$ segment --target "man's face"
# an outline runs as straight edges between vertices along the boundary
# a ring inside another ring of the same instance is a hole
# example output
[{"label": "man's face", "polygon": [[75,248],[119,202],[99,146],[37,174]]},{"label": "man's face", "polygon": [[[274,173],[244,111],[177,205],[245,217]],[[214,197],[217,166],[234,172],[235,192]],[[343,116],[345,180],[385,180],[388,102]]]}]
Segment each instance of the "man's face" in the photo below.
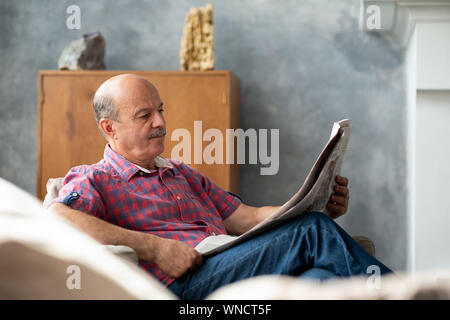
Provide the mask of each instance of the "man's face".
[{"label": "man's face", "polygon": [[113,125],[115,130],[114,149],[130,161],[137,163],[145,163],[153,159],[164,151],[165,121],[163,115],[163,104],[156,89],[148,83],[141,81],[140,83],[125,87],[115,100],[115,105],[119,112],[118,121],[113,121]]}]

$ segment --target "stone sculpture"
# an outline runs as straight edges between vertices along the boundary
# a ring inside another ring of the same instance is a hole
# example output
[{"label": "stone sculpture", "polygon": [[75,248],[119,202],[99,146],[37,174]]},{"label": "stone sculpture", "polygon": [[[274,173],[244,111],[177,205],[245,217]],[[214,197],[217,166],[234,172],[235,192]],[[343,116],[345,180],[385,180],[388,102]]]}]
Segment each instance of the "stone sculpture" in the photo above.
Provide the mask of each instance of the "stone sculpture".
[{"label": "stone sculpture", "polygon": [[85,34],[73,41],[63,50],[58,62],[58,68],[61,70],[102,70],[106,69],[104,61],[105,47],[105,41],[100,32],[95,32],[93,33]]},{"label": "stone sculpture", "polygon": [[181,70],[213,70],[215,62],[214,63],[213,28],[213,7],[211,3],[208,3],[205,8],[191,8],[187,15],[182,37],[180,55]]}]

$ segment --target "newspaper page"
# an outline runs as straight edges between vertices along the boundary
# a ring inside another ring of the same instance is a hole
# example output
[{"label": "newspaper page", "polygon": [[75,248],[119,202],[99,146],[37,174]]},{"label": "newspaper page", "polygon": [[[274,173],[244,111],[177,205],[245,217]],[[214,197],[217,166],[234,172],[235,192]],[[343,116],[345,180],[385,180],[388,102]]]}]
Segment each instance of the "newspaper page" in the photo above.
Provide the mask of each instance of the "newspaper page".
[{"label": "newspaper page", "polygon": [[317,159],[299,190],[284,204],[269,217],[245,233],[239,236],[223,235],[206,237],[202,242],[197,245],[195,249],[205,256],[214,255],[248,239],[285,221],[308,212],[315,211],[326,212],[326,206],[335,184],[334,177],[340,174],[344,156],[346,151],[351,132],[350,119],[345,119],[338,122],[334,123],[329,140]]}]

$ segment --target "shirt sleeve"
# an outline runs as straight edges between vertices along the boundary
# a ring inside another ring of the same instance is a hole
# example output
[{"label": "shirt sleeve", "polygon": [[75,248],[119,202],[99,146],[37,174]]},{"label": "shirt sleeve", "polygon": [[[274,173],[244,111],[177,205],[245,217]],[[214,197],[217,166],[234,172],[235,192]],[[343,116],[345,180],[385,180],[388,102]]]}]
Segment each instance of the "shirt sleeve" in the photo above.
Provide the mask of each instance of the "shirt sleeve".
[{"label": "shirt sleeve", "polygon": [[64,180],[63,185],[58,194],[58,197],[53,200],[50,205],[56,202],[62,203],[74,209],[90,214],[99,218],[104,218],[105,212],[105,207],[102,196],[95,186],[94,172],[81,166],[71,169],[65,177]]},{"label": "shirt sleeve", "polygon": [[189,183],[194,183],[196,187],[201,188],[202,192],[206,193],[206,194],[212,202],[216,208],[223,220],[232,214],[240,205],[242,201],[239,196],[231,192],[226,191],[215,183],[209,178],[198,171],[189,166],[185,164],[181,163],[180,165],[180,169],[186,172]]}]

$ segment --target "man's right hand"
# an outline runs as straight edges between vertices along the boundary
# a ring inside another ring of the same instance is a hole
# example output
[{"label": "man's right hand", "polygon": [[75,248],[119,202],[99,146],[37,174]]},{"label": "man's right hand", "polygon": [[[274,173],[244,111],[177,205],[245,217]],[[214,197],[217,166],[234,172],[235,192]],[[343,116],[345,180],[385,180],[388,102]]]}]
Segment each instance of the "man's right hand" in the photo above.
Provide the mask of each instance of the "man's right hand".
[{"label": "man's right hand", "polygon": [[164,273],[173,278],[178,278],[186,272],[193,269],[202,264],[203,260],[201,254],[183,242],[169,239],[161,238],[154,235],[127,229],[118,226],[81,211],[75,210],[61,203],[54,203],[50,208],[88,234],[103,244],[118,245],[125,245],[134,249],[141,260],[155,263]]},{"label": "man's right hand", "polygon": [[201,254],[186,244],[180,241],[169,239],[155,237],[152,241],[154,241],[152,246],[146,246],[142,249],[137,251],[139,259],[155,263],[166,275],[172,278],[178,278],[188,271],[194,270],[197,267],[203,263],[203,258]]}]

